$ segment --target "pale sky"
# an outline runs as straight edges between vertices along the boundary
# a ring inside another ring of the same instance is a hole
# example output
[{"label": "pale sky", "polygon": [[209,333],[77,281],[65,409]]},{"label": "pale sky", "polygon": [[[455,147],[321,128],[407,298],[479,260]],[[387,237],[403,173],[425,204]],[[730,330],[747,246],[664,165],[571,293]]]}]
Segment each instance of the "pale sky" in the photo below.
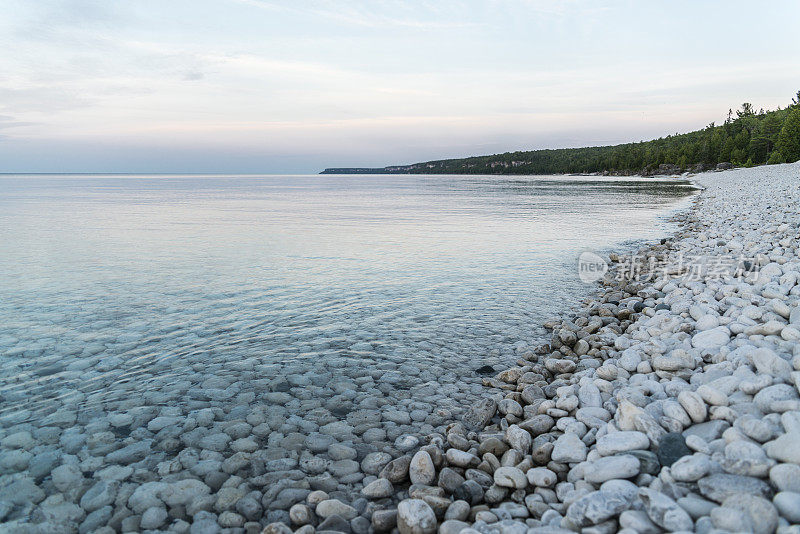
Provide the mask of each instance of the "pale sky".
[{"label": "pale sky", "polygon": [[377,166],[516,150],[622,143],[693,130],[724,119],[728,109],[749,100],[757,108],[785,107],[800,88],[800,2],[795,0],[737,1],[423,0],[419,1],[275,0],[0,0],[0,172],[150,172],[313,173],[329,166]]}]

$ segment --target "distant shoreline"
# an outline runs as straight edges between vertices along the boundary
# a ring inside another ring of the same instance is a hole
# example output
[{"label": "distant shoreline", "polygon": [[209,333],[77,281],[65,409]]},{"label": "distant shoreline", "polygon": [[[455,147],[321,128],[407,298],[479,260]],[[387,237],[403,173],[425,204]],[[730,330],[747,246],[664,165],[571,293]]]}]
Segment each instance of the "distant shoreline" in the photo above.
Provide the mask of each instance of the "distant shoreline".
[{"label": "distant shoreline", "polygon": [[418,164],[400,167],[371,168],[326,168],[318,174],[323,175],[401,175],[405,174],[412,175],[428,174],[433,175],[517,176],[601,176],[632,177],[639,176],[646,177],[680,175],[685,173],[696,174],[704,172],[716,172],[739,168],[727,163],[722,163],[708,168],[695,166],[691,169],[683,170],[674,166],[662,166],[650,173],[638,172],[619,173],[605,172],[576,172],[542,173],[518,172],[502,172],[480,173],[447,171],[431,172],[413,167]]},{"label": "distant shoreline", "polygon": [[546,175],[575,173],[609,175],[653,175],[695,173],[711,170],[725,170],[737,167],[752,167],[764,164],[790,163],[800,159],[800,145],[796,141],[800,133],[800,91],[788,107],[771,111],[757,110],[750,103],[744,103],[738,112],[729,111],[727,119],[720,125],[710,124],[705,128],[686,133],[670,135],[653,140],[612,145],[508,152],[497,154],[445,159],[376,168],[345,167],[327,168],[320,174],[477,174]]}]

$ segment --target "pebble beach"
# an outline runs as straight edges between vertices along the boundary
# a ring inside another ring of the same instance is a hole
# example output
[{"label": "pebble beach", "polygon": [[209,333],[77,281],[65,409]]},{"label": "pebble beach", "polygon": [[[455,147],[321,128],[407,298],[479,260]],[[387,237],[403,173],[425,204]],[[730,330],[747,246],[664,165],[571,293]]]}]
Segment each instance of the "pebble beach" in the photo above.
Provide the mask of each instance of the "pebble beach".
[{"label": "pebble beach", "polygon": [[[632,255],[645,260],[635,274],[624,254],[609,256],[610,268],[595,295],[565,315],[543,325],[550,332],[538,346],[518,345],[515,366],[461,383],[451,371],[392,363],[333,380],[312,366],[285,376],[280,367],[230,361],[213,370],[195,368],[204,381],[194,400],[177,407],[172,401],[193,388],[190,382],[117,396],[115,410],[97,414],[81,408],[85,397],[62,398],[58,409],[37,419],[5,417],[0,432],[0,532],[145,532],[311,534],[318,532],[429,534],[604,532],[800,532],[800,163],[701,174],[690,178],[701,188],[691,208],[675,217],[680,228],[673,236]],[[332,391],[322,410],[313,392]],[[208,400],[239,404],[241,408],[208,407]],[[252,377],[244,386],[231,378],[235,372]],[[363,394],[365,385],[384,395]],[[256,398],[266,403],[250,408]],[[477,370],[485,362],[469,362]]]},{"label": "pebble beach", "polygon": [[681,228],[674,237],[633,255],[656,260],[641,267],[647,276],[626,276],[632,269],[615,255],[601,292],[573,316],[550,321],[551,340],[486,383],[497,392],[471,407],[467,415],[421,451],[389,465],[375,485],[404,482],[408,463],[409,488],[397,508],[375,512],[371,519],[376,531],[397,527],[401,533],[515,533],[800,532],[800,285],[800,217],[796,208],[800,191],[800,164],[702,174],[694,179],[703,188],[692,209],[681,217]]}]

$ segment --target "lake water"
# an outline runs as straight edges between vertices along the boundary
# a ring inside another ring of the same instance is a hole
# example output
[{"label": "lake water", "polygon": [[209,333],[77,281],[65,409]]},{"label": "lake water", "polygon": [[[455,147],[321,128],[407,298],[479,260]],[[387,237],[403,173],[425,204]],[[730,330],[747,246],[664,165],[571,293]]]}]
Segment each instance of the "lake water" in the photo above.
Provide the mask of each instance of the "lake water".
[{"label": "lake water", "polygon": [[[170,477],[157,467],[187,448],[212,452],[220,462],[257,447],[270,460],[295,461],[310,453],[323,455],[331,440],[391,454],[404,450],[406,434],[425,435],[459,415],[481,390],[478,366],[511,363],[544,333],[537,325],[574,304],[591,289],[578,280],[575,261],[583,250],[605,250],[661,237],[669,230],[668,215],[689,202],[687,182],[635,178],[382,175],[378,176],[4,176],[0,183],[0,437],[27,431],[36,449],[30,459],[8,449],[0,450],[0,471],[11,480],[31,479],[49,494],[48,468],[93,457],[154,472],[154,478]],[[363,474],[329,469],[313,476],[333,478],[341,491],[357,486]],[[131,443],[147,443],[143,453],[124,460],[109,454]],[[45,452],[49,463],[33,462]]]}]

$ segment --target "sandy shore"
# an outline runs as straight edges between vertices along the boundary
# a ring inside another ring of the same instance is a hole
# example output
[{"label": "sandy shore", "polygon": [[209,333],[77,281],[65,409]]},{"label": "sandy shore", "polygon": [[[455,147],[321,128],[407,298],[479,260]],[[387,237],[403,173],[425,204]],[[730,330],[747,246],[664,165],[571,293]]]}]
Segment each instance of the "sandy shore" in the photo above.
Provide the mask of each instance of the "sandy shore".
[{"label": "sandy shore", "polygon": [[[674,237],[629,257],[613,257],[600,292],[575,315],[550,322],[552,341],[485,383],[489,393],[443,434],[428,437],[429,444],[389,463],[378,475],[364,480],[363,494],[373,501],[372,527],[376,532],[397,529],[403,534],[440,533],[637,532],[800,532],[800,284],[800,163],[704,174],[693,178],[703,188]],[[312,523],[348,511],[316,491],[290,511],[295,531],[313,532]],[[272,524],[266,532],[290,531],[285,525]]]}]

